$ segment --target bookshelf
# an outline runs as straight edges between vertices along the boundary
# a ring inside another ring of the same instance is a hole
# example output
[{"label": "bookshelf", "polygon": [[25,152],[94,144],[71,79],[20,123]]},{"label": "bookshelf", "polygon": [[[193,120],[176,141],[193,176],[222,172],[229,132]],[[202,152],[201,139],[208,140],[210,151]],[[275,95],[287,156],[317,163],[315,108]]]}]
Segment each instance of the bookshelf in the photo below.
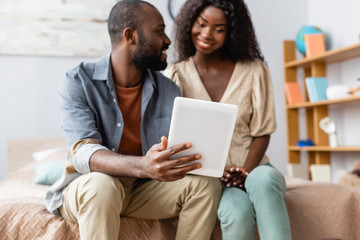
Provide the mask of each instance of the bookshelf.
[{"label": "bookshelf", "polygon": [[[301,152],[307,152],[307,158],[308,170],[311,164],[330,164],[330,152],[360,152],[360,146],[356,147],[352,147],[340,146],[335,148],[329,147],[328,135],[320,129],[318,122],[328,115],[328,106],[338,104],[346,104],[352,102],[360,102],[360,96],[355,96],[347,98],[332,100],[328,100],[317,102],[310,102],[307,92],[305,90],[305,102],[293,104],[286,104],[287,134],[287,150],[289,163],[301,163]],[[338,63],[344,61],[360,57],[360,43],[343,48],[329,51],[311,58],[307,58],[296,60],[296,54],[295,41],[283,41],[284,75],[285,82],[297,82],[297,69],[303,69],[304,75],[302,80],[305,87],[305,78],[310,77],[326,77],[326,68],[328,64]],[[307,147],[298,147],[296,144],[300,137],[299,130],[299,109],[305,109],[305,121],[307,138],[314,140],[315,146]],[[309,178],[311,178],[310,171]]]}]

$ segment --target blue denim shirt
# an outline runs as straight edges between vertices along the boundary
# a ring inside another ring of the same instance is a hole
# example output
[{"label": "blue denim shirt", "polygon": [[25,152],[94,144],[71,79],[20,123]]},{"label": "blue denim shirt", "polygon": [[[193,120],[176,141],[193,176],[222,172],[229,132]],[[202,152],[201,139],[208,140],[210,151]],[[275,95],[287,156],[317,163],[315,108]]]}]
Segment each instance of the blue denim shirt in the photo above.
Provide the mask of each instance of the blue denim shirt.
[{"label": "blue denim shirt", "polygon": [[[100,149],[109,149],[117,153],[123,131],[124,123],[121,111],[118,106],[112,71],[110,53],[94,63],[83,63],[67,73],[65,78],[60,85],[59,93],[61,98],[61,122],[67,144],[69,149],[75,143],[83,139],[94,139],[98,140],[100,144],[85,144],[78,149],[73,159],[68,155],[68,160],[72,162],[77,172],[75,173],[63,175],[49,190],[46,195],[46,201],[47,209],[54,214],[60,215],[58,209],[62,204],[62,195],[65,188],[70,182],[79,176],[90,172],[89,161],[92,154]],[[141,135],[142,151],[144,155],[155,144],[160,142],[160,137],[168,135],[174,98],[180,95],[179,89],[174,83],[158,72],[147,70],[143,84],[141,108]]]}]

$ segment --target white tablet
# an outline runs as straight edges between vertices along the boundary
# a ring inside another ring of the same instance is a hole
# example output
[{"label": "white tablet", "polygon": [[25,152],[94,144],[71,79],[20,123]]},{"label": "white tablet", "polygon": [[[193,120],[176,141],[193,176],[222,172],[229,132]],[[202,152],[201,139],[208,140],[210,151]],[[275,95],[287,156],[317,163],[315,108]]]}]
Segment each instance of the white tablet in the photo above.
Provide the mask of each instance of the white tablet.
[{"label": "white tablet", "polygon": [[235,126],[238,109],[236,105],[179,97],[175,98],[170,127],[168,142],[168,147],[185,142],[190,142],[193,146],[189,149],[175,154],[174,157],[182,156],[194,153],[199,153],[203,156],[198,162],[202,163],[202,168],[194,170],[188,173],[221,178],[224,170],[233,133]]}]

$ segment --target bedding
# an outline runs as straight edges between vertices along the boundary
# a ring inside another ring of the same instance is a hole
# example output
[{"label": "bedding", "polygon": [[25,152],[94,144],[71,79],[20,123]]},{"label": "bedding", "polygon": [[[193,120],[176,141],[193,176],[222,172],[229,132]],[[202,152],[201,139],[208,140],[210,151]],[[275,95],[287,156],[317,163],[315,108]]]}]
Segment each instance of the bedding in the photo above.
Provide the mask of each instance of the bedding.
[{"label": "bedding", "polygon": [[[51,214],[46,210],[44,198],[49,185],[35,184],[42,178],[44,184],[50,184],[63,168],[62,162],[65,158],[66,154],[65,148],[60,148],[55,151],[47,151],[53,148],[43,150],[37,147],[35,153],[28,149],[16,155],[12,145],[16,146],[23,145],[34,145],[34,143],[38,143],[42,144],[42,141],[22,140],[20,145],[18,141],[12,141],[8,148],[11,152],[9,155],[8,163],[16,162],[19,165],[26,165],[17,170],[13,170],[4,180],[0,182],[0,240],[23,240],[40,239],[47,240],[51,239],[62,240],[76,240],[80,239],[77,224],[66,221],[60,217]],[[121,230],[119,235],[119,239],[124,240],[165,240],[174,239],[177,223],[177,218],[162,220],[148,220],[125,217],[121,218]],[[221,233],[218,225],[211,239],[221,239]],[[13,161],[13,159],[18,157],[27,158],[22,160],[17,159]],[[47,141],[46,146],[51,146]],[[56,141],[55,147],[58,145],[58,141]],[[13,165],[10,169],[16,169]]]},{"label": "bedding", "polygon": [[[5,178],[0,184],[0,240],[20,240],[39,239],[50,240],[48,239],[71,240],[80,239],[77,224],[66,221],[60,217],[52,215],[46,210],[44,202],[45,193],[49,186],[36,184],[33,181],[35,174],[33,169],[37,163],[32,163],[14,172]],[[162,220],[147,220],[123,217],[121,223],[121,232],[118,239],[125,239],[134,240],[138,239],[145,240],[162,240],[174,239],[176,228],[177,218]],[[213,239],[220,235],[215,232]]]},{"label": "bedding", "polygon": [[[291,226],[293,240],[328,240],[332,239],[353,240],[358,240],[360,235],[360,189],[336,184],[316,182],[287,177],[286,205],[288,210]],[[34,183],[35,172],[34,168],[37,164],[27,155],[26,164],[22,164],[21,168],[9,174],[0,184],[0,240],[54,239],[58,240],[78,240],[79,236],[77,224],[66,221],[60,217],[52,215],[46,210],[44,200],[45,194],[49,186]],[[150,220],[122,217],[119,239],[128,240],[165,240],[174,239],[177,223],[177,218],[161,220]],[[221,229],[217,222],[211,240],[221,239]],[[51,157],[41,163],[59,160],[59,156]],[[57,152],[63,156],[65,152]]]}]

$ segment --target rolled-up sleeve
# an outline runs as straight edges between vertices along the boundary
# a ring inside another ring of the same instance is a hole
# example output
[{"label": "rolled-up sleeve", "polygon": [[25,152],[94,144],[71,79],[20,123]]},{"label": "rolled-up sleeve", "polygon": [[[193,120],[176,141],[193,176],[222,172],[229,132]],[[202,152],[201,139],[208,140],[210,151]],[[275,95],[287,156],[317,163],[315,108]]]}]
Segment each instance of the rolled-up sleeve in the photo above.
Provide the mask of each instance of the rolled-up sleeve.
[{"label": "rolled-up sleeve", "polygon": [[99,144],[82,144],[77,150],[73,158],[73,160],[74,168],[79,172],[84,174],[87,173],[91,172],[90,166],[89,164],[91,156],[97,151],[100,150],[105,149],[103,150],[108,150],[107,148]]}]

